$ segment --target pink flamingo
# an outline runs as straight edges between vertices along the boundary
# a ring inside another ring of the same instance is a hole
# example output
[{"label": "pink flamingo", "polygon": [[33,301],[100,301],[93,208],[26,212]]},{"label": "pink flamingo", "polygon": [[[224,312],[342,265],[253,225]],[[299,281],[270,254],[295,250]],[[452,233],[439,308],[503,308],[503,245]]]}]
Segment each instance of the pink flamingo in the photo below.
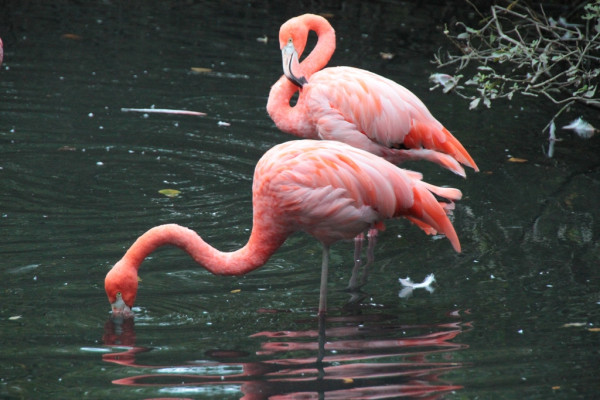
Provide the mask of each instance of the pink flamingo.
[{"label": "pink flamingo", "polygon": [[[160,246],[174,245],[187,252],[195,261],[215,275],[243,275],[265,264],[273,253],[283,244],[287,237],[296,231],[305,231],[320,241],[323,247],[319,315],[326,313],[326,295],[329,249],[333,243],[343,239],[351,239],[361,232],[379,225],[386,219],[404,216],[429,234],[438,232],[446,235],[457,252],[461,250],[458,237],[446,213],[453,205],[452,201],[462,198],[459,189],[437,187],[422,181],[421,174],[399,168],[375,155],[339,142],[327,141],[301,140],[284,143],[271,148],[257,163],[253,184],[253,227],[247,244],[237,251],[222,252],[212,247],[193,231],[175,224],[160,225],[149,230],[139,237],[108,273],[105,280],[105,289],[114,314],[130,315],[137,294],[139,266],[148,255]],[[451,203],[438,202],[433,194],[446,199]]]},{"label": "pink flamingo", "polygon": [[3,58],[3,43],[1,37],[0,39],[0,65],[2,64]]},{"label": "pink flamingo", "polygon": [[[425,159],[439,164],[464,177],[465,173],[461,163],[478,171],[478,167],[459,141],[438,121],[434,118],[420,99],[406,88],[388,79],[365,70],[349,67],[332,67],[324,69],[336,49],[335,32],[326,19],[311,13],[290,19],[281,26],[279,36],[284,74],[271,88],[267,106],[267,112],[280,130],[303,138],[337,140],[368,151],[395,163],[411,160]],[[300,64],[299,59],[305,48],[309,31],[315,31],[318,36],[317,45]],[[294,107],[289,102],[296,91],[301,91]]]}]

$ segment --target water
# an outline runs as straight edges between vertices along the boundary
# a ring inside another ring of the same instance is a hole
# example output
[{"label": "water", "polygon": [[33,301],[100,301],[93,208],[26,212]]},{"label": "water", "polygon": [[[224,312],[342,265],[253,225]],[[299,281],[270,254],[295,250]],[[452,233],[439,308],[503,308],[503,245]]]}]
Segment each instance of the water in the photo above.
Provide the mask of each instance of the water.
[{"label": "water", "polygon": [[[10,3],[3,8],[0,34],[5,44],[5,62],[0,71],[0,238],[0,276],[3,307],[0,313],[0,398],[16,398],[291,398],[295,395],[307,398],[591,398],[598,393],[600,298],[598,198],[600,187],[597,140],[584,141],[564,134],[552,160],[542,156],[543,135],[538,132],[552,115],[552,109],[532,100],[497,105],[490,111],[469,112],[463,100],[427,90],[431,55],[444,41],[437,28],[454,12],[449,8],[390,2],[323,2],[308,10],[298,5],[250,2],[162,2],[73,4],[60,2]],[[177,249],[161,249],[143,264],[135,320],[111,321],[102,282],[107,271],[139,234],[154,225],[173,221],[196,230],[215,247],[228,251],[244,244],[251,228],[251,181],[254,164],[270,146],[292,138],[277,131],[264,110],[269,88],[281,73],[276,35],[282,21],[307,11],[330,13],[338,34],[338,50],[332,64],[364,67],[404,84],[422,98],[436,116],[460,138],[483,170],[463,180],[433,165],[413,164],[430,182],[460,187],[466,196],[457,206],[454,221],[464,252],[455,255],[446,240],[433,240],[403,221],[391,222],[378,240],[375,265],[359,301],[344,291],[351,271],[353,243],[334,245],[324,361],[316,362],[319,334],[316,312],[320,274],[320,245],[305,235],[294,235],[263,268],[243,277],[216,277],[197,267]],[[433,271],[437,280],[435,292],[415,291],[411,298],[398,298],[400,276],[420,281]],[[125,113],[121,107],[152,107],[206,111],[206,117]],[[182,193],[170,199],[158,191],[174,188]],[[397,54],[393,61],[380,59],[380,50]],[[508,163],[509,156],[527,159],[527,163]],[[192,67],[213,69],[210,73],[193,73]],[[583,114],[596,126],[598,116]]]}]

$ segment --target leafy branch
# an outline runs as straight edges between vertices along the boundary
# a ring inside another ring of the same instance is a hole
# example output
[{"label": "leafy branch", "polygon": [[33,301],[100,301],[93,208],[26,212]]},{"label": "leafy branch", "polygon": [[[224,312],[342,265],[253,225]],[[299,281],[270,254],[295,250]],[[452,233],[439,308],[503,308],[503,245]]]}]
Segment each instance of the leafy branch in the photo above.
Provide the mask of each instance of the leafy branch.
[{"label": "leafy branch", "polygon": [[[512,99],[515,94],[544,98],[561,107],[543,131],[551,128],[555,118],[575,102],[586,106],[600,109],[598,78],[600,74],[600,0],[585,2],[574,8],[572,15],[577,18],[576,23],[570,23],[563,16],[557,20],[546,15],[542,6],[536,11],[515,1],[506,6],[492,5],[487,16],[470,3],[481,18],[478,28],[473,28],[462,22],[457,22],[458,33],[452,33],[446,28],[444,33],[451,43],[458,49],[458,53],[437,53],[434,57],[434,63],[441,68],[455,67],[455,75],[433,74],[429,79],[436,84],[432,89],[442,87],[445,93],[451,91],[463,98],[470,100],[469,109],[476,109],[482,104],[490,109],[493,99]],[[473,75],[460,84],[468,70]]]}]

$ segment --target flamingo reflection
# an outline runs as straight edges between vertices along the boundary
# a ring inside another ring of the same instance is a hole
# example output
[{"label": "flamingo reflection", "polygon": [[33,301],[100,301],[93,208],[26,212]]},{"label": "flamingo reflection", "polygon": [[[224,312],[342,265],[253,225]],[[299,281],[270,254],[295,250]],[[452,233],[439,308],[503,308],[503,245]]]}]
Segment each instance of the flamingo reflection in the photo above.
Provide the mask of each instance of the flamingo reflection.
[{"label": "flamingo reflection", "polygon": [[[427,325],[399,325],[395,316],[379,314],[327,316],[328,328],[282,331],[263,331],[250,336],[264,339],[255,355],[229,350],[213,350],[203,355],[211,361],[195,361],[182,365],[169,366],[143,365],[136,362],[136,355],[152,351],[150,347],[135,346],[134,319],[110,320],[105,324],[104,344],[113,347],[114,352],[103,355],[103,361],[152,372],[114,380],[113,384],[140,387],[158,387],[162,393],[172,393],[175,397],[185,393],[198,394],[204,388],[233,388],[242,392],[244,400],[265,399],[317,398],[338,399],[358,398],[362,399],[405,398],[435,399],[450,391],[460,390],[461,386],[446,382],[441,376],[448,372],[462,367],[461,361],[454,361],[454,353],[467,347],[454,341],[457,336],[471,327],[470,323],[458,321]],[[460,313],[456,310],[447,317],[461,319]],[[314,325],[314,320],[305,320],[296,324]],[[324,349],[324,354],[316,356],[321,345]]]}]

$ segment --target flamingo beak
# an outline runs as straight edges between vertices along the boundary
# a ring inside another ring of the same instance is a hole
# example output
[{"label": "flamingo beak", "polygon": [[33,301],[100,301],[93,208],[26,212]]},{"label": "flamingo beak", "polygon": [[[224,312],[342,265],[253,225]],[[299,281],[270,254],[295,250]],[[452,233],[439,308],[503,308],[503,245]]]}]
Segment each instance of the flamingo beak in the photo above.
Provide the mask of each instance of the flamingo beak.
[{"label": "flamingo beak", "polygon": [[286,77],[292,82],[299,87],[301,87],[308,82],[306,78],[301,74],[301,70],[297,52],[294,47],[291,38],[286,45],[282,49],[282,58],[283,70]]},{"label": "flamingo beak", "polygon": [[126,318],[133,317],[133,313],[131,309],[125,302],[122,297],[121,293],[117,293],[116,297],[116,301],[111,304],[112,313],[113,317],[122,317]]}]

